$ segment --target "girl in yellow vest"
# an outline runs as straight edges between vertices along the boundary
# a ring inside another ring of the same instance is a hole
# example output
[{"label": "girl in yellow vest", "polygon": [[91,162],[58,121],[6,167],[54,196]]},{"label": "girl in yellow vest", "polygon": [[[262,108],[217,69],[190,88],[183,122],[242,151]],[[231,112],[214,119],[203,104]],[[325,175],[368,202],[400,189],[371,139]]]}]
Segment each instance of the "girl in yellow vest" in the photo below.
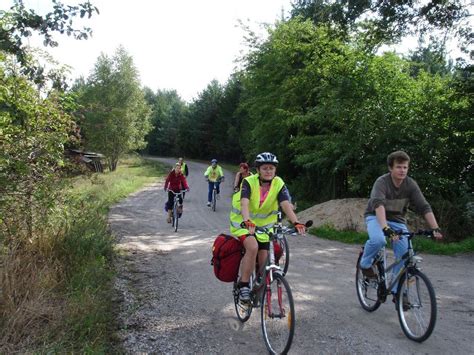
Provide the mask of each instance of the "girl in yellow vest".
[{"label": "girl in yellow vest", "polygon": [[[305,234],[305,226],[298,221],[291,204],[289,192],[282,179],[275,174],[278,163],[277,157],[270,152],[258,154],[255,162],[257,174],[244,178],[241,185],[241,191],[234,194],[230,216],[230,230],[231,234],[240,238],[246,251],[242,260],[240,285],[240,300],[247,303],[250,299],[249,279],[251,274],[254,269],[257,256],[259,264],[263,265],[267,258],[269,247],[269,236],[262,234],[255,234],[255,226],[264,227],[270,227],[277,223],[279,205],[288,218],[295,226],[299,234]],[[246,228],[241,227],[241,222],[245,223]]]}]

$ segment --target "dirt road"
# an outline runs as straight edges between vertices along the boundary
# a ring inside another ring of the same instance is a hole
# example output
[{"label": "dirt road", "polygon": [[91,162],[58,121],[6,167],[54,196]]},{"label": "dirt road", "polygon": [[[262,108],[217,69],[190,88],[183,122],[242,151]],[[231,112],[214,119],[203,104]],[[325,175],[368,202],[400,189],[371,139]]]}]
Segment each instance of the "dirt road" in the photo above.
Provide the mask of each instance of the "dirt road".
[{"label": "dirt road", "polygon": [[[203,176],[205,164],[189,162],[190,175],[188,179],[191,190],[186,196],[183,216],[177,233],[167,224],[163,207],[166,198],[162,180],[129,197],[110,210],[110,226],[118,238],[118,246],[122,251],[118,263],[119,274],[116,282],[120,325],[119,337],[123,347],[127,353],[198,354],[253,354],[266,352],[260,329],[259,312],[255,312],[247,323],[241,325],[235,316],[231,290],[233,285],[220,282],[214,277],[210,263],[212,241],[219,232],[228,232],[228,216],[233,176],[227,171],[216,213],[206,207],[207,185]],[[402,333],[394,306],[390,300],[373,313],[367,313],[359,306],[354,285],[354,267],[359,247],[312,237],[297,237],[290,239],[291,261],[287,278],[294,294],[296,307],[296,332],[290,354],[474,354],[474,255],[452,257],[424,255],[423,269],[430,278],[435,288],[438,302],[438,318],[434,332],[426,342],[419,344],[409,340]],[[170,164],[176,159],[159,159]]]}]

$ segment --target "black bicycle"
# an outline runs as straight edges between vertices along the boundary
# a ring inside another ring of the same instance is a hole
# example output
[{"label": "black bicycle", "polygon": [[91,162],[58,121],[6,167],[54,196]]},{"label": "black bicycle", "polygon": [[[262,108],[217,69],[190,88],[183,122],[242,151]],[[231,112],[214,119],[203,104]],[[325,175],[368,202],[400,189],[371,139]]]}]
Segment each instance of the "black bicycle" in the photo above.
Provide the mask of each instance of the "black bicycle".
[{"label": "black bicycle", "polygon": [[180,207],[179,201],[179,197],[183,195],[183,193],[187,190],[182,190],[179,192],[175,192],[171,190],[167,190],[173,193],[174,197],[173,203],[172,214],[172,225],[176,233],[178,229],[178,221],[182,214],[182,204]]},{"label": "black bicycle", "polygon": [[[363,252],[363,246],[359,255],[356,268],[356,288],[359,301],[363,309],[369,312],[377,310],[390,294],[393,286],[398,282],[398,286],[396,294],[396,308],[400,324],[404,333],[409,339],[419,342],[425,341],[431,334],[435,326],[437,313],[437,306],[435,292],[430,281],[426,275],[421,272],[418,264],[422,261],[421,257],[415,254],[412,244],[412,238],[416,236],[433,236],[433,231],[420,231],[412,233],[398,231],[400,238],[408,238],[408,250],[402,258],[386,266],[387,258],[385,247],[380,250],[374,261],[374,277],[365,277],[359,265]],[[402,263],[402,267],[396,275],[393,274],[393,268]]]}]

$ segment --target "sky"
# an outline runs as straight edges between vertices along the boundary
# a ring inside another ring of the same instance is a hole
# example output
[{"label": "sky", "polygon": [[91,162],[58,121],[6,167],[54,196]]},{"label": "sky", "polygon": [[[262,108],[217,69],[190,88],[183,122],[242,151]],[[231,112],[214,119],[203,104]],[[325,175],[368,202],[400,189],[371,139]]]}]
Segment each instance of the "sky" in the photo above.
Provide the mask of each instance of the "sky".
[{"label": "sky", "polygon": [[[121,44],[132,57],[140,75],[141,83],[154,91],[161,89],[175,89],[182,99],[190,102],[201,93],[214,78],[224,85],[236,67],[235,60],[244,47],[244,32],[238,25],[239,19],[250,25],[253,29],[258,30],[261,23],[273,23],[291,10],[291,0],[103,0],[90,0],[101,11],[83,24],[93,29],[93,39],[79,41],[57,34],[53,36],[59,43],[59,47],[46,49],[59,62],[73,67],[70,77],[88,76],[101,52],[111,56]],[[51,9],[51,0],[25,0],[25,5],[40,14]],[[7,9],[14,2],[11,0],[0,0],[0,9]],[[67,4],[78,4],[81,0],[62,0]],[[32,39],[30,45],[38,45]]]}]

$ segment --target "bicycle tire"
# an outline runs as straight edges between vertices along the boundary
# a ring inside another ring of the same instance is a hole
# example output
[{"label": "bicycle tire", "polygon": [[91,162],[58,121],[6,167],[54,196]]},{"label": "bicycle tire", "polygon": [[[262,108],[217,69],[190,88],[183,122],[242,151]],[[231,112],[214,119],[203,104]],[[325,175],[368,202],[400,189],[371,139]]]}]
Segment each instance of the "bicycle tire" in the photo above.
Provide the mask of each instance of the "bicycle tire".
[{"label": "bicycle tire", "polygon": [[216,194],[216,189],[213,189],[212,198],[212,211],[216,212],[216,204],[217,196],[216,198],[217,192]]},{"label": "bicycle tire", "polygon": [[179,221],[178,212],[178,205],[179,204],[175,203],[173,209],[173,221],[174,231],[177,232],[178,228],[178,219]]},{"label": "bicycle tire", "polygon": [[379,283],[379,279],[367,279],[362,273],[360,266],[360,261],[362,257],[362,252],[358,258],[356,266],[356,275],[355,279],[356,289],[357,295],[359,302],[363,309],[369,312],[373,312],[379,308],[381,304],[378,294]]},{"label": "bicycle tire", "polygon": [[295,326],[295,314],[294,303],[290,287],[287,281],[281,273],[274,273],[272,282],[264,287],[261,302],[261,324],[263,337],[268,351],[272,354],[286,354],[289,350],[291,346],[294,334]]},{"label": "bicycle tire", "polygon": [[[429,278],[423,273],[417,269],[411,268],[406,271],[402,276],[399,283],[397,291],[397,302],[396,306],[401,327],[406,336],[410,339],[420,343],[428,339],[435,327],[437,314],[437,306],[435,292]],[[407,297],[405,305],[402,297]]]},{"label": "bicycle tire", "polygon": [[239,287],[238,289],[237,284],[235,281],[233,290],[234,300],[234,304],[237,317],[239,321],[243,323],[247,321],[250,317],[252,313],[253,308],[251,303],[242,303],[239,298]]}]

